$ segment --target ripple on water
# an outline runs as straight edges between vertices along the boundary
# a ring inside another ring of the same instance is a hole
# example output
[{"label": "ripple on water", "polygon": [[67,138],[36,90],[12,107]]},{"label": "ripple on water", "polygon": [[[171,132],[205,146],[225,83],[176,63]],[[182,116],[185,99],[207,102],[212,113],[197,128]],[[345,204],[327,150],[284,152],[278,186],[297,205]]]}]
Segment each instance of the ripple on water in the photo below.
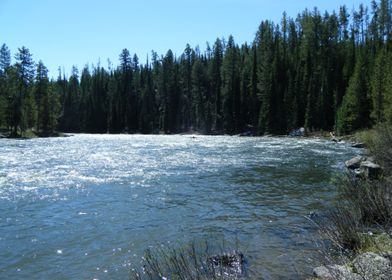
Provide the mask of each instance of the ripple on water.
[{"label": "ripple on water", "polygon": [[163,243],[178,244],[212,236],[220,242],[238,240],[250,261],[250,268],[272,279],[295,274],[294,270],[308,272],[308,266],[296,263],[295,269],[289,265],[300,255],[306,258],[314,257],[314,244],[310,241],[312,226],[301,226],[310,211],[322,211],[333,198],[333,188],[330,184],[331,175],[342,170],[344,161],[359,151],[344,145],[336,145],[317,139],[257,138],[219,136],[95,135],[79,134],[73,137],[37,139],[27,141],[1,140],[0,152],[0,274],[6,279],[13,278],[15,271],[22,278],[56,278],[59,274],[66,278],[111,278],[115,279],[128,278],[130,268],[138,265],[145,249]]}]

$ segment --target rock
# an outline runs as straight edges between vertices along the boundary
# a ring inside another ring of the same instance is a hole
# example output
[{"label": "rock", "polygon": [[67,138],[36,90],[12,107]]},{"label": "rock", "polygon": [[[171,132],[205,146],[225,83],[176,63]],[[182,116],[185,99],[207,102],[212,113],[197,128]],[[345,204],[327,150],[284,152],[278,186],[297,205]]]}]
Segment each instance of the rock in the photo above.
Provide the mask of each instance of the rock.
[{"label": "rock", "polygon": [[313,270],[313,275],[317,278],[323,280],[362,280],[362,278],[357,274],[352,272],[351,269],[346,266],[338,265],[330,265],[326,266],[321,266],[314,269]]},{"label": "rock", "polygon": [[332,137],[331,140],[332,141],[336,143],[338,143],[342,141],[342,139],[340,138]]},{"label": "rock", "polygon": [[253,132],[251,131],[248,131],[244,132],[238,135],[243,137],[246,136],[253,136]]},{"label": "rock", "polygon": [[359,274],[363,279],[380,280],[388,280],[392,279],[392,268],[391,263],[389,259],[377,254],[373,253],[365,253],[356,257],[353,262],[353,266],[357,274]]},{"label": "rock", "polygon": [[316,220],[319,216],[319,213],[315,212],[316,211],[311,211],[307,216],[308,218],[312,220]]},{"label": "rock", "polygon": [[366,161],[375,162],[375,157],[371,156],[370,156],[366,158]]},{"label": "rock", "polygon": [[360,167],[362,161],[364,161],[364,158],[361,156],[357,156],[345,162],[346,167],[349,169],[356,169]]},{"label": "rock", "polygon": [[351,146],[354,148],[364,148],[367,146],[363,143],[353,143]]},{"label": "rock", "polygon": [[391,267],[392,265],[392,251],[390,251],[386,252],[380,253],[381,256],[387,259],[391,262]]},{"label": "rock", "polygon": [[304,136],[305,134],[305,128],[301,127],[302,128],[292,130],[288,135],[290,137],[297,137]]},{"label": "rock", "polygon": [[374,179],[378,178],[381,174],[382,171],[381,166],[370,161],[362,161],[360,164],[360,169],[364,176],[370,179]]},{"label": "rock", "polygon": [[209,257],[207,261],[217,270],[215,271],[220,271],[222,270],[224,274],[229,275],[240,275],[244,273],[244,265],[245,263],[244,256],[242,253],[234,251],[233,253],[224,254],[215,256]]}]

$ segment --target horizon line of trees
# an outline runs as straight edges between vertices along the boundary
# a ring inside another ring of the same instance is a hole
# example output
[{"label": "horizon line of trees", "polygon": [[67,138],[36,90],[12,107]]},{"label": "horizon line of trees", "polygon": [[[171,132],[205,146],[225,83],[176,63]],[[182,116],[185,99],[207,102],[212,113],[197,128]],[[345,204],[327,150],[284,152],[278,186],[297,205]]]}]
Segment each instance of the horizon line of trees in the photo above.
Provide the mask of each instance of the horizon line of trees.
[{"label": "horizon line of trees", "polygon": [[119,67],[104,69],[99,63],[91,69],[86,65],[80,73],[74,66],[69,79],[60,71],[57,80],[49,79],[47,69],[41,60],[36,65],[29,50],[23,46],[15,56],[16,63],[11,64],[11,53],[5,43],[0,49],[0,127],[9,129],[15,136],[30,128],[42,134],[50,134],[55,131],[101,133],[177,133],[195,131],[207,134],[234,134],[249,131],[256,135],[271,134],[285,134],[295,128],[304,127],[311,131],[320,130],[335,130],[340,134],[345,134],[383,122],[392,122],[392,0],[372,1],[370,9],[362,5],[350,14],[345,6],[340,7],[339,12],[321,14],[317,9],[303,11],[294,20],[284,13],[280,25],[267,20],[261,22],[252,44],[236,44],[233,37],[217,40],[202,53],[198,47],[193,49],[188,44],[180,57],[175,57],[170,49],[163,57],[152,51],[151,61],[141,65],[136,54],[132,56],[128,49],[123,49],[119,56]]}]

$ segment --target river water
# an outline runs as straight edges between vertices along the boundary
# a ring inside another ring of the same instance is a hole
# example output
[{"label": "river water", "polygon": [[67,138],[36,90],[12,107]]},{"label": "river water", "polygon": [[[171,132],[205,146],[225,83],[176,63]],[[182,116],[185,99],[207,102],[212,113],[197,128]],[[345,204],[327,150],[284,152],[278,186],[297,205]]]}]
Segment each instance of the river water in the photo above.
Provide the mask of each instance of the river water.
[{"label": "river water", "polygon": [[175,248],[196,241],[203,240],[222,245],[221,250],[237,248],[243,252],[247,260],[248,274],[253,277],[268,279],[294,279],[309,274],[318,254],[316,227],[305,218],[312,212],[322,213],[331,206],[335,193],[331,181],[335,173],[342,172],[344,161],[359,152],[346,145],[315,139],[273,138],[249,138],[222,136],[81,135],[64,138],[54,138],[26,140],[0,139],[0,279],[129,279],[131,268],[139,268],[141,258],[146,249],[164,244]]}]

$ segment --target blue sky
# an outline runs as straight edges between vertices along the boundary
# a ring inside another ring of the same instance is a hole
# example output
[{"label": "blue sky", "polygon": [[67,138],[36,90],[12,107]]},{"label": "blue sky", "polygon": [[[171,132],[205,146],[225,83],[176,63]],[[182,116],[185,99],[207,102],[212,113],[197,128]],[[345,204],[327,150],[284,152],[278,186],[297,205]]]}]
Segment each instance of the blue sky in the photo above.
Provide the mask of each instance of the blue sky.
[{"label": "blue sky", "polygon": [[50,71],[50,76],[57,76],[57,67],[63,67],[68,74],[73,64],[80,69],[87,63],[96,63],[100,60],[102,65],[106,67],[108,58],[117,66],[119,52],[125,47],[138,55],[142,63],[153,49],[159,54],[165,54],[170,47],[177,56],[181,54],[188,42],[192,47],[199,45],[203,51],[207,42],[213,43],[217,37],[228,37],[231,33],[237,43],[251,42],[261,21],[267,19],[279,22],[285,10],[290,17],[294,17],[306,8],[311,9],[316,6],[322,11],[333,11],[345,4],[350,11],[361,3],[369,6],[370,0],[359,1],[349,0],[321,0],[317,1],[303,0],[195,0],[191,1],[167,0],[0,0],[0,44],[6,43],[14,56],[18,47],[25,46],[29,48],[35,61],[41,59]]}]

